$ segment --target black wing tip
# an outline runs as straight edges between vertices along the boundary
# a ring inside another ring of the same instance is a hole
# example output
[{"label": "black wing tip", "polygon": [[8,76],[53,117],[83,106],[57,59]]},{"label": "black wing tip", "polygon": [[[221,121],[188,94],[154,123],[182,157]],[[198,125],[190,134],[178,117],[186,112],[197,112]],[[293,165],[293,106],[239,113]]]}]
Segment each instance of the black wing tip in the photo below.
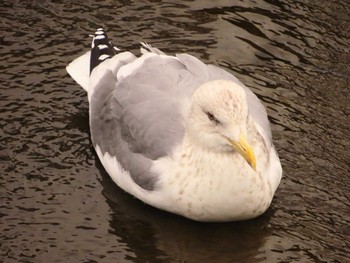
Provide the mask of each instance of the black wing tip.
[{"label": "black wing tip", "polygon": [[106,33],[103,28],[98,28],[95,32],[93,36],[93,38],[91,46],[90,67],[90,75],[92,71],[92,70],[98,66],[101,63],[107,59],[111,58],[112,57],[116,54],[115,49],[109,39]]}]

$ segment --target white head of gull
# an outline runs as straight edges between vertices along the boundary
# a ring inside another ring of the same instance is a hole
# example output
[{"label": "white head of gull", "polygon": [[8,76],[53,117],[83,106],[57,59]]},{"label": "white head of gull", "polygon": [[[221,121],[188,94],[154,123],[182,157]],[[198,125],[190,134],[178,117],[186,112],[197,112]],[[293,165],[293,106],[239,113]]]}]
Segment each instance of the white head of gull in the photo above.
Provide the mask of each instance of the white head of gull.
[{"label": "white head of gull", "polygon": [[199,221],[230,221],[250,219],[259,216],[269,207],[282,175],[282,168],[276,151],[272,143],[270,127],[265,108],[256,96],[234,76],[215,66],[205,64],[190,55],[184,54],[169,56],[147,44],[142,43],[142,57],[137,57],[128,51],[123,52],[113,47],[103,29],[98,29],[95,34],[91,51],[78,58],[67,66],[67,71],[88,93],[90,108],[90,125],[92,140],[97,153],[104,167],[116,184],[123,189],[149,205]]},{"label": "white head of gull", "polygon": [[254,170],[256,165],[254,153],[247,141],[248,111],[248,107],[245,93],[242,87],[226,80],[217,80],[206,83],[199,87],[194,93],[192,97],[192,105],[187,124],[186,130],[189,137],[192,141],[204,150],[225,154],[233,154],[238,153],[244,157]]}]

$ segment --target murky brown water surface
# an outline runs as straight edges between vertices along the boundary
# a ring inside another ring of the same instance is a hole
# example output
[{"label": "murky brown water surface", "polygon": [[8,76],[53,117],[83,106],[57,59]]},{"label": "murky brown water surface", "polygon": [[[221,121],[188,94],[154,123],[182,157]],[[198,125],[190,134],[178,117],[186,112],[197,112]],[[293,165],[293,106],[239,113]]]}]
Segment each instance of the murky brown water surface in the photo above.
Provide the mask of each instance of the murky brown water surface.
[{"label": "murky brown water surface", "polygon": [[[350,105],[350,1],[314,1],[295,0],[229,1],[119,1],[63,0],[11,1],[0,2],[0,232],[0,262],[341,262],[349,262],[350,252]],[[169,53],[186,52],[226,68],[254,90],[267,106],[271,119],[274,138],[284,169],[284,176],[271,207],[263,216],[247,222],[216,224],[197,223],[148,207],[118,189],[111,181],[99,162],[89,139],[88,104],[85,92],[65,73],[65,65],[90,46],[89,34],[101,25],[107,29],[112,40],[121,48],[137,50],[139,41],[146,41]]]}]

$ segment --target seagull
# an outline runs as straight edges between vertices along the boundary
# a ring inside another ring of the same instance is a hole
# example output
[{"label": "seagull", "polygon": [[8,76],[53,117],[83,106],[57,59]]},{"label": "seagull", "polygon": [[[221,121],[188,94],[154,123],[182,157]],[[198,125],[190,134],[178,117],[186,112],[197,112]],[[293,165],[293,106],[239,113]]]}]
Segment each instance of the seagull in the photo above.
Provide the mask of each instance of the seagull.
[{"label": "seagull", "polygon": [[216,66],[204,63],[189,54],[168,55],[146,43],[141,42],[140,56],[119,49],[112,44],[103,28],[98,28],[93,36],[91,50],[82,55],[69,64],[66,69],[73,79],[88,92],[91,139],[96,152],[103,166],[114,182],[121,188],[138,199],[149,205],[196,221],[209,222],[220,222],[245,220],[257,217],[266,211],[271,203],[282,176],[282,167],[277,153],[272,141],[271,129],[266,110],[255,94],[230,73]]}]

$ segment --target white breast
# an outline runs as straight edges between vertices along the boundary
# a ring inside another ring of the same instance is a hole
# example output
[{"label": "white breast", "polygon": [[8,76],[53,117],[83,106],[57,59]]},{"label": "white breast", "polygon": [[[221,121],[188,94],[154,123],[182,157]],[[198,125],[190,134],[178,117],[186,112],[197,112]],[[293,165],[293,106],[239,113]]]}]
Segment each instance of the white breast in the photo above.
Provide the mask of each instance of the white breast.
[{"label": "white breast", "polygon": [[[254,171],[239,154],[211,153],[198,148],[186,147],[185,144],[176,151],[172,158],[165,158],[155,162],[154,170],[162,174],[162,179],[159,183],[157,188],[158,194],[162,196],[162,209],[177,213],[189,218],[201,221],[222,221],[241,220],[255,217],[261,214],[267,209],[271,202],[273,195],[270,183],[267,178]],[[237,163],[250,168],[248,169],[241,169],[237,167]],[[247,171],[245,174],[241,173],[242,170]]]}]

